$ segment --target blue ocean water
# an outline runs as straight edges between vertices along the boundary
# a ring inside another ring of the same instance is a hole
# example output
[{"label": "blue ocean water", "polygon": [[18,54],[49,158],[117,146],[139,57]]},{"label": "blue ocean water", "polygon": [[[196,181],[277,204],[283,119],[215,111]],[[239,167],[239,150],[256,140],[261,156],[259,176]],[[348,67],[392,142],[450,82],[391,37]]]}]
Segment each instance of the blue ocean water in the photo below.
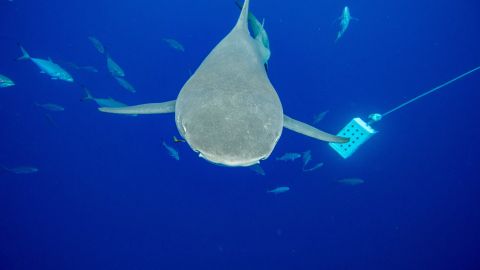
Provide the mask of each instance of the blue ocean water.
[{"label": "blue ocean water", "polygon": [[[116,1],[106,0],[36,1],[0,1],[0,73],[14,80],[16,86],[0,89],[0,164],[9,167],[32,165],[40,170],[33,174],[0,173],[0,269],[401,269],[479,269],[480,188],[478,126],[480,73],[475,73],[390,115],[374,125],[378,132],[349,159],[343,160],[325,143],[285,130],[271,157],[261,163],[267,175],[261,176],[248,169],[215,166],[198,157],[185,143],[175,144],[171,136],[178,136],[173,114],[130,117],[100,113],[93,102],[81,101],[86,93],[76,84],[51,79],[30,62],[13,60],[21,55],[17,42],[21,43],[33,57],[48,58],[66,68],[79,83],[87,86],[96,97],[112,97],[128,104],[174,100],[185,82],[209,52],[233,27],[239,12],[233,1]],[[479,5],[477,1],[418,0],[390,1],[251,1],[251,11],[264,22],[270,38],[272,56],[269,62],[269,77],[280,97],[286,114],[309,124],[320,111],[330,111],[317,126],[334,134],[354,117],[366,118],[371,113],[382,113],[407,100],[480,64]],[[124,69],[127,78],[137,89],[135,95],[122,89],[107,71],[104,57],[95,50],[87,36],[95,36],[104,44],[112,58]],[[302,152],[312,150],[313,163],[324,162],[324,167],[312,172],[302,172],[300,160],[288,163],[274,160],[286,152]],[[344,6],[349,6],[354,20],[340,40],[335,43],[339,17]],[[64,112],[49,112],[34,103],[56,103],[66,107]],[[169,48],[162,38],[173,38],[185,45],[185,53]],[[162,145],[163,141],[179,150],[180,161],[173,160]],[[98,73],[72,69],[68,62],[98,67]],[[362,178],[363,184],[351,186],[338,183],[343,178]],[[278,186],[289,186],[291,191],[275,195],[266,192]]]}]

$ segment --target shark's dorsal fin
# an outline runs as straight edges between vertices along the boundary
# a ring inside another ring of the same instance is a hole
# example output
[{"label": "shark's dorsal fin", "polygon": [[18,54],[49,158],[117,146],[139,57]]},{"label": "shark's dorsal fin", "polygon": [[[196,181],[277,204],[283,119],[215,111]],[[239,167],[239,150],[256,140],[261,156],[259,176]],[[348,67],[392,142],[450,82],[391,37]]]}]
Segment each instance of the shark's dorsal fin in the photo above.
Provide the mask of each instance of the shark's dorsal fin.
[{"label": "shark's dorsal fin", "polygon": [[248,32],[248,16],[249,4],[249,0],[245,0],[241,13],[236,24],[234,28],[237,29],[246,29]]}]

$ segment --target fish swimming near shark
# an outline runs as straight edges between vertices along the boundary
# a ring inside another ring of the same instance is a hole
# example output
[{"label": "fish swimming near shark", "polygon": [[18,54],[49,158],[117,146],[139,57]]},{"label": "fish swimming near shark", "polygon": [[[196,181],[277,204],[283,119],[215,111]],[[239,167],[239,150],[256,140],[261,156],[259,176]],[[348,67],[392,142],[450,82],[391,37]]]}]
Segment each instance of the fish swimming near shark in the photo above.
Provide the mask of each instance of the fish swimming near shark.
[{"label": "fish swimming near shark", "polygon": [[84,87],[84,92],[85,90],[86,96],[81,100],[88,101],[86,100],[91,100],[95,102],[99,107],[118,108],[123,107],[127,107],[127,105],[112,98],[97,98],[93,96],[92,95],[88,89]]},{"label": "fish swimming near shark", "polygon": [[303,151],[302,156],[303,163],[302,170],[304,172],[308,172],[316,170],[322,167],[323,167],[324,163],[322,162],[318,163],[315,165],[309,168],[306,168],[307,164],[308,165],[312,158],[311,150],[308,150],[304,152]]},{"label": "fish swimming near shark", "polygon": [[323,167],[325,165],[323,164],[325,163],[321,162],[319,163],[318,163],[315,165],[309,168],[305,168],[305,165],[302,169],[303,172],[309,172],[314,171],[318,169]]},{"label": "fish swimming near shark", "polygon": [[265,176],[266,174],[266,173],[262,167],[261,168],[260,164],[256,164],[254,165],[248,167],[248,168],[253,171],[260,175]]},{"label": "fish swimming near shark", "polygon": [[49,103],[42,104],[38,103],[35,103],[35,105],[42,108],[46,110],[57,112],[63,111],[66,109],[62,106],[57,104]]},{"label": "fish swimming near shark", "polygon": [[290,190],[290,188],[285,186],[281,186],[283,187],[278,187],[271,190],[268,190],[267,193],[271,193],[276,194],[284,193]]},{"label": "fish swimming near shark", "polygon": [[135,87],[132,85],[125,79],[121,77],[114,77],[116,80],[120,85],[121,86],[128,91],[132,93],[135,93],[136,91]]},{"label": "fish swimming near shark", "polygon": [[365,181],[363,179],[359,178],[342,178],[344,179],[340,179],[336,181],[340,184],[352,186],[356,186],[359,185],[364,184]]},{"label": "fish swimming near shark", "polygon": [[178,151],[164,142],[162,143],[165,148],[171,157],[178,161],[179,160],[180,160],[179,154]]},{"label": "fish swimming near shark", "polygon": [[337,37],[335,41],[336,42],[342,37],[349,26],[351,20],[358,20],[358,19],[351,16],[350,13],[348,6],[345,6],[343,10],[342,14],[338,19],[340,22],[340,29],[338,33],[337,32]]},{"label": "fish swimming near shark", "polygon": [[15,174],[32,174],[38,172],[38,168],[29,166],[21,166],[9,168],[3,165],[0,165],[0,170],[2,170]]},{"label": "fish swimming near shark", "polygon": [[16,84],[11,79],[1,74],[0,75],[0,88],[4,88],[13,86]]},{"label": "fish swimming near shark", "polygon": [[311,150],[308,150],[302,153],[303,167],[304,169],[305,167],[311,160],[312,159]]},{"label": "fish swimming near shark", "polygon": [[124,77],[125,75],[125,74],[122,68],[108,55],[107,56],[107,67],[110,73],[115,77]]},{"label": "fish swimming near shark", "polygon": [[302,155],[298,153],[286,153],[280,157],[277,157],[276,160],[281,161],[294,161],[299,158],[303,156]]},{"label": "fish swimming near shark", "polygon": [[315,125],[322,121],[329,112],[329,110],[325,110],[327,111],[324,111],[320,113],[315,115],[314,118],[313,123],[311,124]]},{"label": "fish swimming near shark", "polygon": [[69,82],[73,82],[74,80],[70,74],[65,70],[57,64],[53,62],[50,58],[48,60],[36,58],[32,58],[23,47],[19,43],[19,46],[22,52],[22,56],[18,57],[17,60],[30,60],[39,68],[41,73],[44,73],[50,76],[52,80],[61,80]]},{"label": "fish swimming near shark", "polygon": [[92,43],[96,49],[99,53],[104,54],[105,52],[105,48],[101,42],[95,37],[91,36],[88,37],[88,38]]},{"label": "fish swimming near shark", "polygon": [[181,43],[174,39],[168,38],[163,38],[162,40],[167,43],[170,47],[178,51],[183,52],[185,51],[185,49],[183,45]]},{"label": "fish swimming near shark", "polygon": [[246,167],[256,164],[270,156],[281,135],[284,128],[297,132],[315,139],[330,142],[343,143],[348,142],[347,138],[340,137],[326,133],[309,125],[294,119],[284,114],[281,102],[266,73],[259,45],[251,36],[248,29],[248,10],[250,0],[245,0],[240,16],[232,30],[213,49],[181,89],[177,99],[161,103],[151,103],[121,108],[98,108],[103,112],[122,114],[152,114],[175,113],[175,120],[179,133],[187,142],[189,146],[203,158],[212,163],[227,166],[241,166]]},{"label": "fish swimming near shark", "polygon": [[185,140],[181,139],[179,139],[175,136],[173,136],[173,142],[178,143],[182,143],[187,142]]}]

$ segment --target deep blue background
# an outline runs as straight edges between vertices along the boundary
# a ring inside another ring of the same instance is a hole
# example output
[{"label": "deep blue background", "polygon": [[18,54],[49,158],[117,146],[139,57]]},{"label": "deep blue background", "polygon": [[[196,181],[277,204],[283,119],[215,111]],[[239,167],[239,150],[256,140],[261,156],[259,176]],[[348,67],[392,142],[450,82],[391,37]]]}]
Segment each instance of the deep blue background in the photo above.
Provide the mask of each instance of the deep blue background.
[{"label": "deep blue background", "polygon": [[[126,117],[99,113],[92,103],[81,102],[83,91],[74,84],[51,80],[29,62],[14,62],[20,53],[16,43],[20,41],[33,57],[51,58],[60,64],[71,61],[81,65],[94,65],[101,70],[96,74],[71,70],[75,79],[87,85],[97,97],[111,96],[129,104],[173,100],[185,81],[213,47],[233,26],[239,12],[232,1],[210,1],[17,0],[10,2],[2,0],[0,4],[0,73],[9,76],[17,83],[16,87],[0,89],[0,163],[8,166],[33,165],[41,170],[35,175],[0,174],[0,269],[383,269],[479,269],[480,227],[479,124],[480,73],[476,73],[386,118],[374,127],[381,131],[348,160],[342,160],[325,144],[288,131],[284,132],[271,158],[262,164],[268,176],[262,177],[249,170],[214,166],[197,157],[186,144],[175,144],[182,156],[179,162],[170,158],[162,146],[163,139],[172,145],[171,136],[177,134],[173,115]],[[319,126],[326,131],[336,132],[353,117],[382,112],[430,88],[480,64],[479,4],[476,0],[330,1],[269,1],[251,0],[251,10],[260,18],[264,18],[272,49],[269,76],[282,101],[285,113],[309,123],[315,113],[331,110]],[[106,71],[105,61],[86,38],[91,35],[98,37],[125,71],[127,78],[139,91],[134,95],[122,89]],[[301,173],[301,163],[281,164],[273,158],[287,152],[300,152],[312,148],[314,161],[323,161],[326,166],[315,172]],[[339,43],[334,43],[338,26],[334,22],[346,4],[358,21],[354,21]],[[34,102],[51,102],[65,105],[65,112],[51,114],[58,127],[51,125]],[[161,39],[165,37],[175,38],[186,46],[184,53],[171,50]],[[335,181],[345,177],[365,178],[365,184],[353,187],[340,185]],[[291,186],[290,192],[273,197],[265,191],[280,185]]]}]

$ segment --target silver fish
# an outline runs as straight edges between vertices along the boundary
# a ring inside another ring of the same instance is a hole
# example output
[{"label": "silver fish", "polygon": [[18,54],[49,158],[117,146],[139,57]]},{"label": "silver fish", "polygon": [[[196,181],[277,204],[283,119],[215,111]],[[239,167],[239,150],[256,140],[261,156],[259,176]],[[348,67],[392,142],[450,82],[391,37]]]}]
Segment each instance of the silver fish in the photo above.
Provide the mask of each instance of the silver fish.
[{"label": "silver fish", "polygon": [[305,166],[304,166],[302,170],[304,171],[302,172],[308,172],[316,170],[322,167],[323,167],[324,163],[322,162],[319,163],[310,168],[306,169]]},{"label": "silver fish", "polygon": [[297,153],[285,153],[283,156],[275,158],[277,159],[275,160],[284,161],[294,161],[302,156],[301,154]]},{"label": "silver fish", "polygon": [[7,166],[1,165],[0,164],[0,168],[11,173],[18,174],[30,174],[38,172],[38,168],[29,166],[21,166],[10,168],[5,167]]},{"label": "silver fish", "polygon": [[178,51],[184,52],[185,50],[184,46],[176,40],[175,39],[167,38],[163,38],[163,41],[167,43],[170,47]]},{"label": "silver fish", "polygon": [[328,114],[329,110],[325,110],[327,111],[324,111],[314,116],[313,125],[316,125],[317,124],[324,119],[327,114]]},{"label": "silver fish", "polygon": [[168,152],[170,156],[176,160],[180,160],[180,158],[177,150],[176,150],[172,147],[168,145],[164,142],[163,141],[163,146],[165,147]]},{"label": "silver fish", "polygon": [[132,93],[135,93],[136,91],[136,90],[133,85],[132,85],[127,81],[124,78],[120,77],[114,77],[119,84],[125,89]]},{"label": "silver fish", "polygon": [[87,100],[91,100],[95,102],[98,106],[102,107],[115,108],[126,107],[127,105],[112,98],[95,98],[95,97],[91,95],[90,91],[88,89],[84,88],[86,95],[83,99],[84,101]]},{"label": "silver fish", "polygon": [[63,111],[66,109],[60,105],[51,103],[47,103],[43,104],[35,103],[35,105],[44,109],[51,111],[60,112],[58,111]]},{"label": "silver fish", "polygon": [[122,68],[109,56],[107,56],[107,67],[111,74],[115,77],[124,77],[125,75],[125,74]]},{"label": "silver fish", "polygon": [[254,164],[256,165],[249,166],[248,168],[253,171],[260,175],[265,176],[266,174],[262,167],[258,164]]},{"label": "silver fish", "polygon": [[312,157],[311,152],[311,150],[307,150],[309,151],[305,151],[302,155],[303,163],[303,168],[310,162]]},{"label": "silver fish", "polygon": [[290,190],[290,188],[285,186],[281,186],[283,187],[278,187],[271,190],[266,191],[269,193],[272,193],[277,194],[286,192]]},{"label": "silver fish", "polygon": [[0,88],[4,88],[14,86],[15,84],[11,79],[5,76],[0,74]]},{"label": "silver fish", "polygon": [[88,38],[92,43],[99,53],[103,54],[105,53],[105,49],[103,45],[96,37],[90,36]]},{"label": "silver fish", "polygon": [[337,180],[338,183],[346,185],[354,186],[362,184],[365,182],[363,179],[359,178],[345,178],[343,179]]},{"label": "silver fish", "polygon": [[337,37],[335,41],[336,42],[341,38],[347,29],[349,25],[351,20],[358,20],[358,19],[351,16],[350,13],[348,6],[345,6],[342,14],[338,19],[340,22],[340,29],[338,33],[337,32]]},{"label": "silver fish", "polygon": [[48,75],[54,80],[61,80],[69,82],[73,82],[74,80],[70,74],[65,70],[57,64],[53,62],[50,58],[48,60],[36,58],[32,58],[23,47],[19,45],[21,50],[23,54],[21,57],[17,58],[17,60],[30,60],[39,68],[41,73],[44,73]]}]

